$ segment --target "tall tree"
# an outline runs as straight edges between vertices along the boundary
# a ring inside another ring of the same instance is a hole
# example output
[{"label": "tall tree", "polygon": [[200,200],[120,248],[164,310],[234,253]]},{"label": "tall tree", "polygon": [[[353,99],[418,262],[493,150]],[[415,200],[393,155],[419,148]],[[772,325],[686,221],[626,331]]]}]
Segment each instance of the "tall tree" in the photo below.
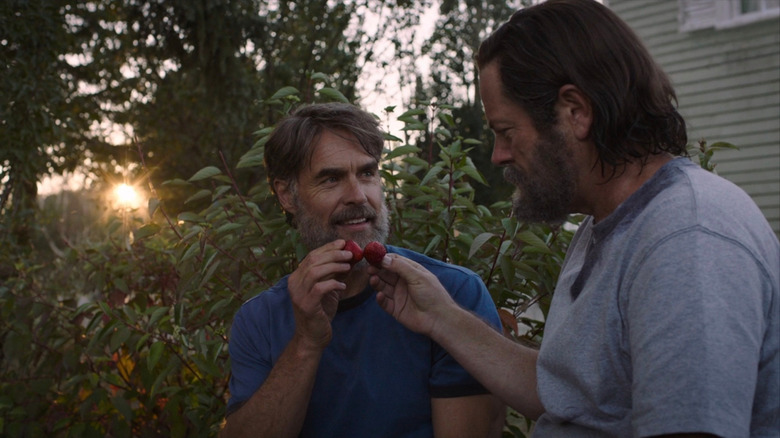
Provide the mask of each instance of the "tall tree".
[{"label": "tall tree", "polygon": [[63,0],[7,0],[0,3],[0,102],[0,140],[0,222],[1,238],[25,244],[29,240],[37,190],[37,183],[43,175],[72,171],[81,161],[85,152],[103,142],[91,134],[90,127],[102,118],[101,110],[91,91],[79,90],[79,80],[88,73],[75,60],[72,49],[86,43],[82,34],[72,32],[72,25],[78,21],[70,12],[80,2]]},{"label": "tall tree", "polygon": [[456,134],[466,137],[482,140],[484,146],[473,149],[470,155],[476,166],[484,175],[490,187],[479,186],[475,187],[477,201],[487,205],[495,201],[507,198],[511,190],[503,181],[500,172],[495,172],[490,161],[492,138],[484,120],[479,93],[479,80],[478,71],[474,58],[481,42],[485,38],[501,23],[507,20],[515,10],[528,4],[532,0],[516,0],[507,2],[499,0],[442,0],[439,9],[440,14],[433,33],[423,47],[423,52],[431,58],[431,75],[418,92],[419,98],[426,99],[435,96],[438,102],[455,106],[452,112],[458,128]]},{"label": "tall tree", "polygon": [[[219,165],[223,156],[231,166],[253,143],[253,132],[261,125],[272,125],[280,115],[261,104],[282,86],[297,86],[306,100],[312,97],[311,90],[325,77],[352,102],[359,98],[356,82],[363,69],[372,62],[377,43],[400,29],[396,23],[413,23],[420,14],[408,13],[426,3],[403,0],[354,0],[338,2],[315,0],[297,2],[278,0],[91,0],[8,0],[0,6],[3,37],[0,41],[4,56],[2,91],[11,105],[3,110],[2,133],[6,143],[0,146],[0,179],[4,185],[1,205],[33,205],[35,183],[41,175],[73,169],[86,155],[98,175],[116,173],[141,151],[154,185],[175,177],[186,178],[205,165]],[[366,29],[364,15],[381,11],[386,19]],[[126,132],[126,138],[107,136],[106,127]],[[26,185],[28,189],[18,194],[12,191]],[[247,180],[258,175],[242,175]]]}]

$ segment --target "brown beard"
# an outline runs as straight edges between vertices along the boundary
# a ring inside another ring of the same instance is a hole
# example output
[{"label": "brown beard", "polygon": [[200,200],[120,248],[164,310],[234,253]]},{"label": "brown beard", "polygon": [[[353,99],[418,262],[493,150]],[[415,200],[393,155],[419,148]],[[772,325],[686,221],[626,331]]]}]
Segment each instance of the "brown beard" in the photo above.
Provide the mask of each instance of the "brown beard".
[{"label": "brown beard", "polygon": [[513,167],[504,168],[504,179],[516,187],[513,197],[513,213],[518,220],[528,222],[544,222],[552,224],[561,224],[568,218],[574,195],[575,185],[573,166],[571,162],[571,155],[564,136],[554,128],[542,133],[534,145],[533,160],[529,165],[530,173],[525,173]]}]

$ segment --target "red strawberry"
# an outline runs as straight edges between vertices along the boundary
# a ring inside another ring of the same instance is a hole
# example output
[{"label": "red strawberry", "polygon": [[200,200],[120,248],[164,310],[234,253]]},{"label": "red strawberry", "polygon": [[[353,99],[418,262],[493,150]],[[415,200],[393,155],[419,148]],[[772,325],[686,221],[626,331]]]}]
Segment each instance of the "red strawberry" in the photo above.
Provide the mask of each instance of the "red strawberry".
[{"label": "red strawberry", "polygon": [[372,265],[377,267],[381,267],[382,258],[383,259],[387,252],[386,247],[381,243],[376,241],[372,241],[366,245],[363,251],[363,255],[366,260]]},{"label": "red strawberry", "polygon": [[347,240],[344,249],[345,250],[352,252],[352,258],[350,261],[351,266],[353,266],[359,262],[363,259],[363,252],[360,247],[355,241],[351,240]]}]

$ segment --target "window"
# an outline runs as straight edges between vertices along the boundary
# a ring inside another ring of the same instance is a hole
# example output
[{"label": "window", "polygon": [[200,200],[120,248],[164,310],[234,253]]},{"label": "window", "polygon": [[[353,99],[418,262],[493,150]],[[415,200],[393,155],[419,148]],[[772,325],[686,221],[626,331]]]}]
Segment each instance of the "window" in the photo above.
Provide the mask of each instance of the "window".
[{"label": "window", "polygon": [[679,6],[679,27],[681,32],[685,32],[710,28],[720,29],[744,25],[762,20],[780,17],[780,0],[678,0]]}]

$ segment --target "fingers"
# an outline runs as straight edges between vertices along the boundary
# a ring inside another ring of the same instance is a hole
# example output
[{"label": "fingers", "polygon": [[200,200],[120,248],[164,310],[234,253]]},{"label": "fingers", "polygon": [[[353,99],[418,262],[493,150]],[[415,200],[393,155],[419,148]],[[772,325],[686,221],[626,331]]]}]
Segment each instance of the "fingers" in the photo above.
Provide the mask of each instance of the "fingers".
[{"label": "fingers", "polygon": [[[399,278],[405,280],[408,284],[413,284],[431,281],[432,274],[428,270],[418,263],[400,255],[396,254],[387,254],[382,261],[382,270],[375,267],[369,267],[369,273],[372,274],[372,282],[376,276],[383,283],[390,285],[394,285],[398,282]],[[373,282],[371,286],[375,286]]]},{"label": "fingers", "polygon": [[328,243],[310,252],[302,261],[300,265],[301,266],[309,265],[308,266],[314,267],[332,263],[346,264],[347,265],[340,268],[349,268],[349,262],[352,257],[352,253],[349,251],[344,249],[346,243],[342,238]]},{"label": "fingers", "polygon": [[387,295],[383,292],[378,292],[376,296],[377,301],[380,307],[388,313],[388,314],[393,315],[394,313],[394,304],[395,306],[394,300]]},{"label": "fingers", "polygon": [[347,272],[351,269],[349,262],[352,256],[351,252],[343,250],[345,241],[340,239],[328,243],[310,252],[301,262],[296,270],[291,275],[291,282],[295,281],[296,285],[309,290],[316,282],[326,279],[333,278],[335,275]]}]

